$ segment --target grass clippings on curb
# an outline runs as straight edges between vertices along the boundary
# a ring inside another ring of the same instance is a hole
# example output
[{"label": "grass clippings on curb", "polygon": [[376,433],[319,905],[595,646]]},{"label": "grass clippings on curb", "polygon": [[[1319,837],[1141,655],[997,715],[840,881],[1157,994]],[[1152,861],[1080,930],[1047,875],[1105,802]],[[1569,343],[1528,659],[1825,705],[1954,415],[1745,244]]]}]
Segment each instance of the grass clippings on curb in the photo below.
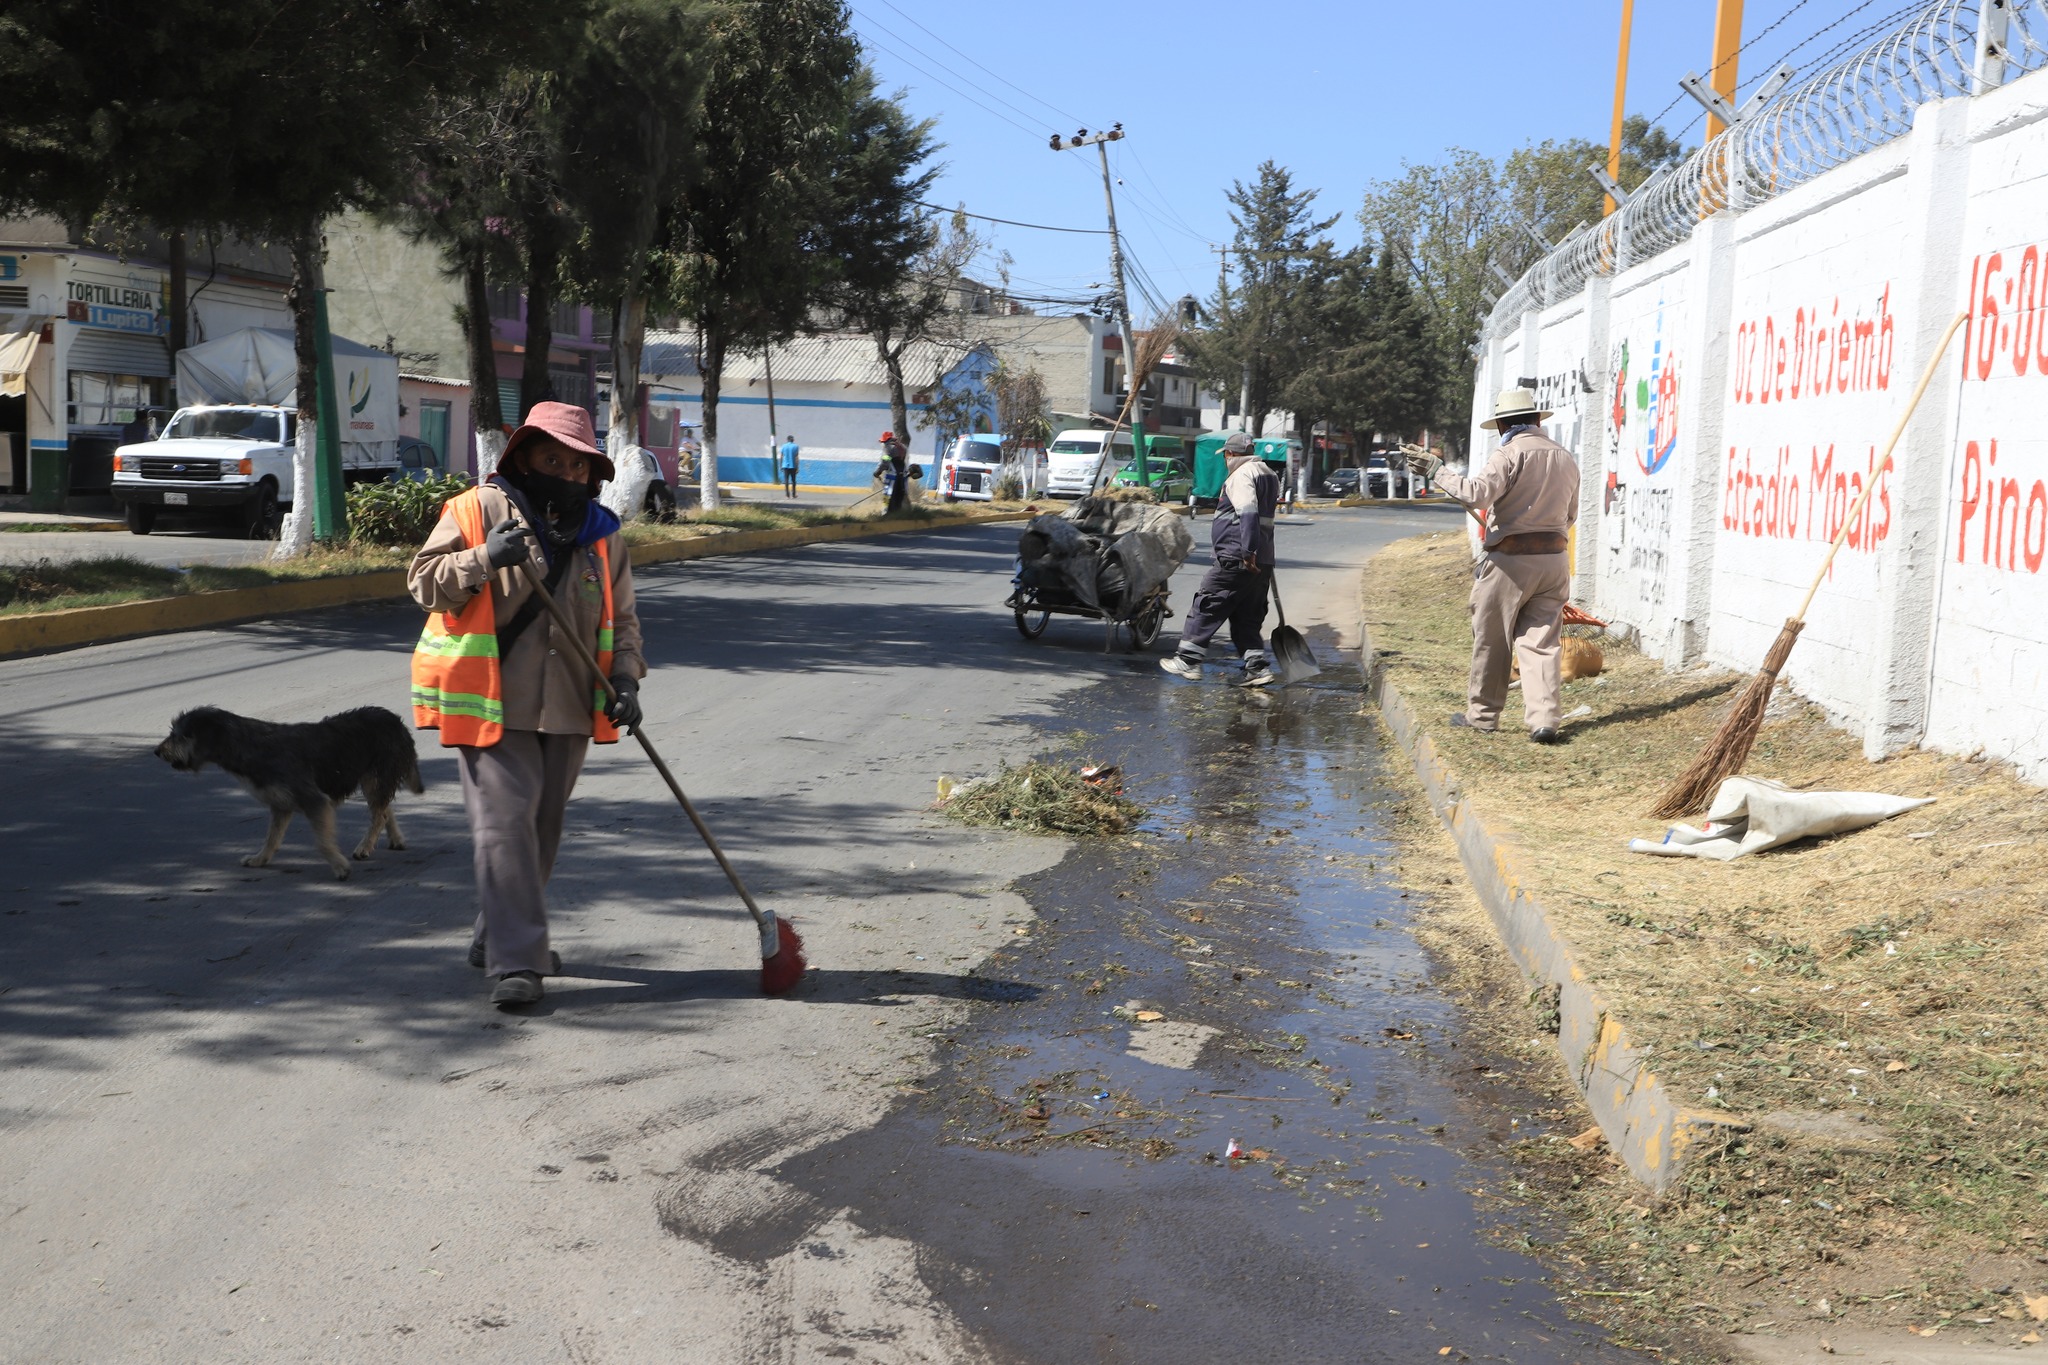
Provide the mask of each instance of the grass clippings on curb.
[{"label": "grass clippings on curb", "polygon": [[995,774],[957,791],[939,805],[943,813],[964,823],[1037,833],[1083,837],[1102,837],[1124,833],[1143,819],[1147,812],[1142,805],[1123,796],[1113,782],[1090,781],[1076,768],[1034,760],[1017,767],[1006,765]]},{"label": "grass clippings on curb", "polygon": [[1882,790],[1937,802],[1872,828],[1725,863],[1643,857],[1624,850],[1629,836],[1660,837],[1665,826],[1640,814],[1711,736],[1746,678],[1723,670],[1674,672],[1605,637],[1608,673],[1565,685],[1565,710],[1590,705],[1555,750],[1529,744],[1513,695],[1499,735],[1474,735],[1443,724],[1461,706],[1469,652],[1469,557],[1461,534],[1405,540],[1374,558],[1365,575],[1366,623],[1383,666],[1417,709],[1477,813],[1512,847],[1521,875],[1572,944],[1578,961],[1679,1101],[1753,1123],[1754,1131],[1720,1158],[1696,1162],[1675,1192],[1653,1207],[1626,1175],[1551,1138],[1525,1140],[1524,1153],[1558,1179],[1535,1180],[1573,1222],[1577,1252],[1624,1274],[1610,1307],[1643,1323],[1825,1327],[1847,1319],[1887,1331],[1908,1326],[2005,1345],[2037,1325],[2025,1298],[2048,1294],[2048,869],[2039,855],[2048,796],[1999,765],[1917,750],[1871,765],[1857,741],[1785,691],[1777,697],[1745,771],[1805,788]]},{"label": "grass clippings on curb", "polygon": [[44,560],[25,563],[0,563],[0,617],[174,597],[304,579],[345,576],[402,568],[410,561],[411,551],[378,547],[355,547],[319,552],[297,559],[246,565],[197,564],[179,568],[115,554],[63,562]]}]

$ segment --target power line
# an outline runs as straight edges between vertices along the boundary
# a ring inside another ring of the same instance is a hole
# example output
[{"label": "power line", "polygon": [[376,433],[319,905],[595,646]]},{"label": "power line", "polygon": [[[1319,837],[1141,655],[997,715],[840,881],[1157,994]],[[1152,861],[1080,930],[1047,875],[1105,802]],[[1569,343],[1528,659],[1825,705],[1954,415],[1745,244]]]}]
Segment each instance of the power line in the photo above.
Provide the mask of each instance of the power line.
[{"label": "power line", "polygon": [[[886,26],[881,24],[868,15],[860,15],[864,22],[871,27],[879,29],[888,36],[917,54],[927,62],[933,62],[944,68],[945,63],[939,59],[932,56]],[[992,91],[983,90],[982,93],[1026,119],[1037,119],[1036,115],[1015,105]],[[1024,125],[1015,123],[1015,120],[1006,120],[1028,132],[1033,132],[1034,137],[1039,134]],[[971,96],[967,96],[955,87],[951,87],[973,102]],[[899,59],[903,59],[901,53],[895,53]],[[985,110],[989,107],[985,105],[981,105]],[[933,79],[942,79],[935,75]],[[934,74],[927,70],[928,75]],[[993,113],[997,111],[988,110]],[[858,11],[853,11],[858,15]]]},{"label": "power line", "polygon": [[957,213],[969,218],[1023,228],[1074,234],[1097,235],[1109,235],[1107,229],[1085,229],[1037,224],[999,218],[968,212],[963,209],[949,208],[919,201],[917,206],[948,214]]},{"label": "power line", "polygon": [[940,35],[924,25],[891,0],[881,1],[908,22],[960,57],[992,77],[1029,98],[1060,117],[1065,122],[1079,126],[1088,122],[1051,104],[1040,96],[1003,76],[952,44]]},{"label": "power line", "polygon": [[983,103],[972,94],[886,44],[865,33],[862,37],[863,44],[877,48],[941,85],[984,112],[1009,124],[1035,139],[1041,136],[1040,132]]}]

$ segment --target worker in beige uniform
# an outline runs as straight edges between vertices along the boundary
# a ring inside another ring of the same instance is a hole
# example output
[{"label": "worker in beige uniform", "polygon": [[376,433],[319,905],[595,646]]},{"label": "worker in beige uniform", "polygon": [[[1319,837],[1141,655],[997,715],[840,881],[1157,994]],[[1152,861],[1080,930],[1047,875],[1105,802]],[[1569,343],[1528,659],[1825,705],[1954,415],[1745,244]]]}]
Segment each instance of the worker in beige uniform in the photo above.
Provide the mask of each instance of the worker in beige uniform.
[{"label": "worker in beige uniform", "polygon": [[1489,733],[1497,730],[1515,656],[1520,657],[1525,718],[1532,741],[1548,744],[1559,739],[1561,619],[1572,589],[1568,533],[1577,517],[1581,475],[1572,453],[1546,437],[1538,424],[1550,415],[1527,388],[1511,388],[1497,395],[1493,416],[1481,424],[1501,434],[1501,442],[1477,477],[1440,473],[1440,460],[1417,447],[1405,450],[1412,470],[1484,519],[1483,547],[1470,600],[1473,651],[1466,710],[1450,718],[1451,725]]},{"label": "worker in beige uniform", "polygon": [[[591,741],[608,742],[640,723],[639,680],[646,673],[630,561],[617,518],[595,499],[614,467],[596,443],[589,413],[571,404],[539,403],[510,438],[494,475],[451,500],[407,572],[411,596],[431,616],[412,661],[415,723],[440,731],[442,743],[455,749],[471,834],[478,906],[469,961],[497,979],[491,1000],[502,1007],[531,1004],[543,998],[542,978],[555,970],[544,895],[562,837],[567,806]],[[534,593],[522,565],[531,566],[612,682],[617,697],[608,700]]]}]

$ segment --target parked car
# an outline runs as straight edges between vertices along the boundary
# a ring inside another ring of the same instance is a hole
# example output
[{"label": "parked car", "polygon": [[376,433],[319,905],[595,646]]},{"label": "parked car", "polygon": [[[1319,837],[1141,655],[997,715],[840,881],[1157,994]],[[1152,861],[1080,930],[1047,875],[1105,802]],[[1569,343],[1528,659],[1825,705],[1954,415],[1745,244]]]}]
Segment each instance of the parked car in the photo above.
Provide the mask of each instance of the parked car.
[{"label": "parked car", "polygon": [[1338,498],[1354,497],[1359,495],[1361,484],[1362,471],[1355,467],[1345,467],[1331,470],[1324,480],[1323,490],[1326,495]]},{"label": "parked car", "polygon": [[938,490],[945,500],[991,500],[1003,467],[1003,458],[1000,438],[992,435],[967,435],[958,438],[941,462]]},{"label": "parked car", "polygon": [[[1185,502],[1191,498],[1193,489],[1192,468],[1182,461],[1168,457],[1147,456],[1147,466],[1151,484],[1158,498],[1163,502]],[[1137,462],[1134,457],[1118,470],[1113,483],[1121,488],[1139,486]]]},{"label": "parked car", "polygon": [[120,446],[115,452],[112,490],[132,534],[149,535],[161,513],[207,513],[230,520],[251,538],[274,538],[294,495],[293,466],[297,414],[281,406],[239,405],[181,407],[157,440]]},{"label": "parked car", "polygon": [[419,437],[401,437],[397,444],[397,466],[386,477],[386,482],[428,482],[442,476],[438,455],[432,446]]}]

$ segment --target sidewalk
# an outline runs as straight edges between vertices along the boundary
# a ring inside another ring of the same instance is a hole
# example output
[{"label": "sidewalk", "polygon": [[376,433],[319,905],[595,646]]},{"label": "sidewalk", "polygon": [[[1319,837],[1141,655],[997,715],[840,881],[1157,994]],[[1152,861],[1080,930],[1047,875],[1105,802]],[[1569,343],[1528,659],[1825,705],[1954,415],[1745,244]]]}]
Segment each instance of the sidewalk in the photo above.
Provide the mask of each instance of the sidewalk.
[{"label": "sidewalk", "polygon": [[[1565,685],[1566,743],[1550,749],[1528,743],[1515,693],[1496,736],[1452,729],[1469,659],[1469,554],[1459,532],[1402,541],[1375,558],[1364,578],[1365,621],[1382,685],[1413,728],[1403,735],[1484,896],[1489,879],[1509,893],[1492,917],[1516,933],[1547,932],[1572,972],[1565,987],[1599,999],[1599,1048],[1625,1039],[1627,1067],[1591,1047],[1563,1058],[1573,1086],[1596,1107],[1660,1087],[1671,1104],[1737,1125],[1724,1150],[1697,1151],[1658,1201],[1604,1159],[1549,1138],[1519,1144],[1536,1196],[1555,1204],[1587,1259],[1637,1272],[1613,1311],[1642,1320],[1793,1338],[1843,1327],[2009,1348],[2048,1320],[2048,1218],[2041,1167],[2048,1136],[2048,989],[2039,966],[2048,945],[2048,871],[2039,855],[2048,795],[1993,764],[1916,751],[1874,766],[1812,707],[1781,691],[1746,770],[1797,786],[1935,796],[1936,803],[1866,830],[1722,864],[1630,854],[1627,839],[1664,833],[1641,813],[1711,735],[1745,677],[1715,670],[1672,673],[1604,635],[1605,674]],[[1558,997],[1539,989],[1502,1026],[1526,1053],[1531,1031],[1558,1030]],[[1483,827],[1495,852],[1491,865],[1474,866],[1472,831]]]},{"label": "sidewalk", "polygon": [[125,530],[125,524],[117,517],[56,513],[11,511],[0,511],[0,533],[19,532],[25,529],[40,531],[102,531]]}]

